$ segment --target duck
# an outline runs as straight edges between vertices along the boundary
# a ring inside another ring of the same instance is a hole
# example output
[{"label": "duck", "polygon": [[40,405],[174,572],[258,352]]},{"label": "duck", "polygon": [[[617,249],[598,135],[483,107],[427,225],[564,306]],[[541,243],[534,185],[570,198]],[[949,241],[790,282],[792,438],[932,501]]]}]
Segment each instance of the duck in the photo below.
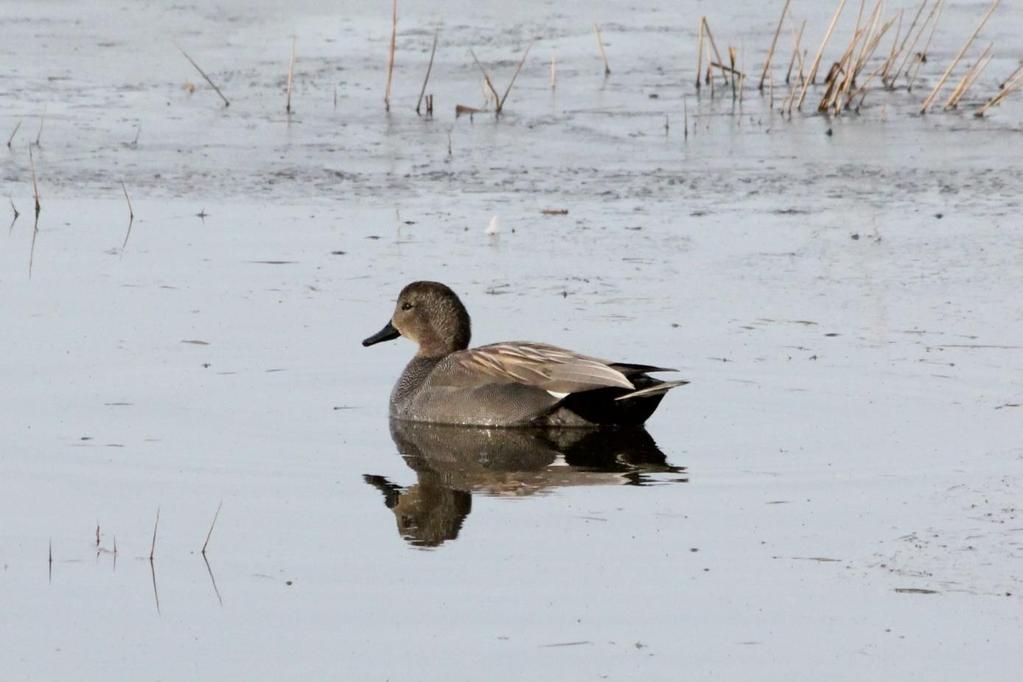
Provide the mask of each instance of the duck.
[{"label": "duck", "polygon": [[400,376],[390,394],[389,413],[393,420],[486,427],[559,427],[608,428],[640,426],[649,418],[669,390],[688,384],[685,380],[660,380],[649,374],[677,370],[649,365],[607,361],[545,343],[508,341],[470,348],[471,318],[457,294],[443,282],[415,281],[402,288],[389,321],[381,330],[361,342],[365,347],[403,337],[416,343],[419,349]]}]

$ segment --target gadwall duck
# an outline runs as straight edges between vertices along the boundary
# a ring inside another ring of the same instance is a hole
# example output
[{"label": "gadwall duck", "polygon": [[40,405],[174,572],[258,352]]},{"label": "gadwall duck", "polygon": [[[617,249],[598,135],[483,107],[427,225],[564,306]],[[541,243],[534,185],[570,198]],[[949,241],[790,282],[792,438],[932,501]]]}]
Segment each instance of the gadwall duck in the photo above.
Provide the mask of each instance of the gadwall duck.
[{"label": "gadwall duck", "polygon": [[443,283],[422,281],[409,284],[401,291],[392,318],[380,332],[362,341],[364,347],[403,336],[417,343],[420,349],[401,375],[390,396],[390,417],[412,421],[493,427],[558,426],[587,427],[640,425],[652,414],[667,391],[689,382],[657,380],[647,373],[672,370],[652,366],[605,361],[546,344],[516,341],[493,344],[470,349],[470,317],[456,294]]}]

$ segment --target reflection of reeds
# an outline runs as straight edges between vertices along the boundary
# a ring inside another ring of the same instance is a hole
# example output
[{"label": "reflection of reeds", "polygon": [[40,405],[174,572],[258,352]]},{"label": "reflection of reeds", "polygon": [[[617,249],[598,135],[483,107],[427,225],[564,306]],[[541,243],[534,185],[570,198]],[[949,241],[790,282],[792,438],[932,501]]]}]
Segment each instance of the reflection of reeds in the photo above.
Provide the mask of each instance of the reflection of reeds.
[{"label": "reflection of reeds", "polygon": [[176,45],[176,46],[183,55],[200,74],[219,96],[223,100],[225,107],[230,106],[230,102],[224,95],[218,87],[205,72],[180,46]]},{"label": "reflection of reeds", "polygon": [[955,57],[946,69],[930,94],[921,105],[920,114],[926,113],[945,84],[954,69],[958,64],[983,28],[988,20],[1000,3],[1001,0],[993,0],[992,4],[981,20],[974,32],[969,37]]},{"label": "reflection of reeds", "polygon": [[392,90],[393,72],[396,47],[397,7],[397,0],[393,0],[392,19],[392,31],[389,49],[387,76],[387,80],[384,99],[385,103],[385,111],[390,111],[390,102]]},{"label": "reflection of reeds", "polygon": [[596,37],[601,58],[603,59],[605,77],[609,76],[611,72],[608,61],[599,26],[594,22],[593,27]]},{"label": "reflection of reeds", "polygon": [[[421,106],[429,80],[431,73],[439,36],[439,31],[435,31],[431,52],[427,69],[415,111],[417,115],[421,115]],[[428,113],[432,114],[432,97],[428,107]]]}]

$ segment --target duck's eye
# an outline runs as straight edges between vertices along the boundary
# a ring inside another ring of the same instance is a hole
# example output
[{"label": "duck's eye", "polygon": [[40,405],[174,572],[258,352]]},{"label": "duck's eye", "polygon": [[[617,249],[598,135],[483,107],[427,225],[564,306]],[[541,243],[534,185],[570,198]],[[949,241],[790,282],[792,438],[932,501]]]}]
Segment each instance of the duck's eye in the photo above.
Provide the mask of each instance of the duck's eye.
[{"label": "duck's eye", "polygon": [[413,308],[413,304],[407,301],[402,304],[401,308],[404,312]]}]

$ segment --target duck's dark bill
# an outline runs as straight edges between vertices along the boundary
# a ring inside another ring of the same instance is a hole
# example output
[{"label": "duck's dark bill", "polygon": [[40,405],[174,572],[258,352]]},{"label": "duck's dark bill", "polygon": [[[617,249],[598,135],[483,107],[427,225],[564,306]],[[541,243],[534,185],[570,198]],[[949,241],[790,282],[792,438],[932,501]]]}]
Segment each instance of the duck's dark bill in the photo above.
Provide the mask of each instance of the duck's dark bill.
[{"label": "duck's dark bill", "polygon": [[389,321],[380,331],[362,341],[362,345],[367,347],[380,342],[387,341],[398,338],[401,334]]}]

